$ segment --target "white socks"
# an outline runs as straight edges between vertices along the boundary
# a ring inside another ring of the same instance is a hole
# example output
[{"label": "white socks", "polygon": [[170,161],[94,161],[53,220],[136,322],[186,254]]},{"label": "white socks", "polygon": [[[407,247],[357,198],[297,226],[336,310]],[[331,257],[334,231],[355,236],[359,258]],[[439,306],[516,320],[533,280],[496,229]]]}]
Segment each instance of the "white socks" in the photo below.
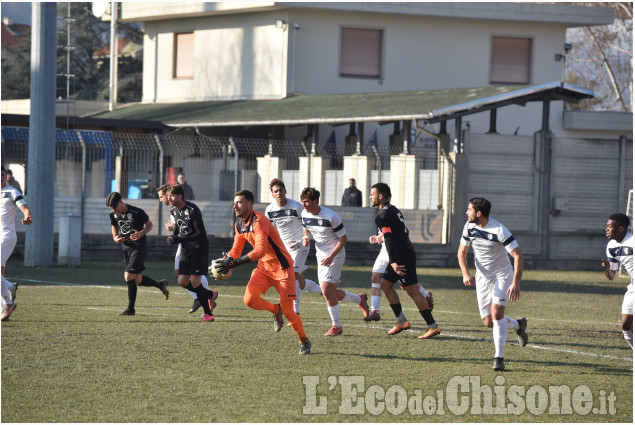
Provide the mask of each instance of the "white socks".
[{"label": "white socks", "polygon": [[[202,275],[201,278],[201,283],[204,288],[209,290],[209,286],[208,281],[205,275]],[[193,298],[194,299],[196,300],[197,298],[197,294],[194,292],[188,290],[188,291]]]},{"label": "white socks", "polygon": [[358,295],[356,295],[346,291],[343,292],[345,292],[345,296],[344,297],[340,302],[352,302],[356,304],[360,304],[361,302],[361,297]]},{"label": "white socks", "polygon": [[9,289],[13,286],[4,276],[2,276],[1,285],[1,295],[4,300],[5,300],[6,304],[11,304],[11,297]]},{"label": "white socks", "polygon": [[631,330],[623,330],[624,337],[631,348],[632,350],[633,348],[633,331]]},{"label": "white socks", "polygon": [[329,314],[331,317],[332,321],[332,325],[337,327],[341,327],[340,317],[339,308],[339,304],[336,305],[331,307],[328,307]]},{"label": "white socks", "polygon": [[504,316],[504,320],[505,318],[507,322],[507,329],[518,330],[520,326],[518,320],[507,317],[509,316]]},{"label": "white socks", "polygon": [[306,283],[304,290],[306,292],[310,292],[319,294],[323,294],[322,293],[320,286],[315,282],[311,280],[307,279],[305,279],[305,283]]},{"label": "white socks", "polygon": [[425,298],[427,298],[428,294],[428,292],[424,287],[420,285],[420,291],[421,295]]},{"label": "white socks", "polygon": [[300,305],[301,293],[302,291],[300,287],[299,282],[300,281],[296,280],[296,300],[293,300],[293,304],[294,312],[297,314],[301,313],[300,312]]},{"label": "white socks", "polygon": [[[371,305],[370,307],[371,311],[379,311],[380,309],[381,295],[372,295],[371,293]],[[380,288],[380,284],[378,283],[371,283],[371,287],[374,288]]]},{"label": "white socks", "polygon": [[504,350],[506,341],[507,333],[507,318],[505,317],[500,320],[493,320],[493,336],[495,348],[495,353],[494,357],[503,358],[504,356]]}]

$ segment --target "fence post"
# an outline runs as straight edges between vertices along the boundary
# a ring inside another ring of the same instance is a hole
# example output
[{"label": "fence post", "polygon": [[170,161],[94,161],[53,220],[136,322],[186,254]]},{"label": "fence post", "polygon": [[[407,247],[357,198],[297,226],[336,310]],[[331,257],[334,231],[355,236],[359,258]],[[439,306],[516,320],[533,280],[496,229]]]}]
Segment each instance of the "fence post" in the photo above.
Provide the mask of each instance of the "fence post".
[{"label": "fence post", "polygon": [[82,151],[82,163],[81,198],[80,202],[81,226],[81,231],[80,235],[84,233],[85,210],[86,190],[86,176],[87,160],[86,145],[84,141],[80,130],[76,130],[77,135],[81,145]]},{"label": "fence post", "polygon": [[230,144],[231,143],[234,154],[235,169],[234,172],[234,193],[238,191],[238,167],[239,153],[236,145],[233,139],[230,135],[229,140]]},{"label": "fence post", "polygon": [[[164,181],[164,155],[163,147],[159,135],[155,134],[154,139],[159,149],[159,184],[154,187],[158,187],[162,185]],[[162,215],[163,209],[163,205],[160,205],[158,215],[159,224],[158,229],[158,236],[161,237],[162,235],[162,231],[163,225],[162,227],[163,219]],[[160,204],[162,204],[160,200]]]}]

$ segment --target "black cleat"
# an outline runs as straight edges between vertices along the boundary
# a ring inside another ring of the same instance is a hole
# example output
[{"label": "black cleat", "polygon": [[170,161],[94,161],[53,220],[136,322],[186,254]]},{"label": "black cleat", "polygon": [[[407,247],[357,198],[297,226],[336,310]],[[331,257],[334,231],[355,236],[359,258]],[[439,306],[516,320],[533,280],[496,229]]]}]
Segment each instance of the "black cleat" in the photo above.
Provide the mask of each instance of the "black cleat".
[{"label": "black cleat", "polygon": [[197,297],[194,301],[192,306],[188,313],[191,314],[197,311],[201,306],[201,304]]},{"label": "black cleat", "polygon": [[118,314],[120,316],[134,316],[135,314],[135,310],[133,309],[127,309]]},{"label": "black cleat", "polygon": [[310,354],[311,344],[310,340],[305,342],[300,342],[300,349],[299,354],[303,355],[308,354]]},{"label": "black cleat", "polygon": [[493,370],[496,371],[503,371],[505,368],[504,363],[504,359],[499,357],[495,357],[494,360]]},{"label": "black cleat", "polygon": [[516,332],[518,336],[518,340],[521,347],[527,346],[526,345],[528,341],[528,336],[526,332],[527,322],[526,318],[522,318],[522,319],[517,320],[519,324],[519,328]]},{"label": "black cleat", "polygon": [[274,315],[274,328],[275,332],[279,332],[282,328],[284,324],[283,315],[280,304],[278,304],[279,309],[278,313]]},{"label": "black cleat", "polygon": [[167,288],[168,284],[167,280],[165,279],[163,279],[159,281],[160,287],[160,289],[164,295],[166,300],[168,300],[169,294],[169,292]]}]

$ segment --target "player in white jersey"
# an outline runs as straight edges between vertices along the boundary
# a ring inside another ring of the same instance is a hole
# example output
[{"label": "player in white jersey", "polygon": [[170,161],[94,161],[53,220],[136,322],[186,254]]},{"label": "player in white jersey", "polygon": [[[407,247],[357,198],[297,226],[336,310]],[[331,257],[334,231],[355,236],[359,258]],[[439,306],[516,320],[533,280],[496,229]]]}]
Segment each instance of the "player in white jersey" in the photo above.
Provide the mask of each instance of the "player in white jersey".
[{"label": "player in white jersey", "polygon": [[624,268],[630,275],[631,279],[626,291],[622,305],[622,314],[621,327],[625,338],[631,348],[633,348],[633,249],[634,247],[633,236],[628,230],[630,223],[630,218],[626,215],[621,213],[617,213],[610,216],[606,228],[606,236],[609,240],[606,250],[607,259],[601,261],[606,277],[610,280],[614,279],[621,263]]},{"label": "player in white jersey", "polygon": [[301,217],[303,208],[301,203],[286,197],[287,192],[283,181],[277,178],[270,181],[270,190],[275,201],[266,207],[265,214],[277,229],[281,238],[293,260],[294,264],[294,272],[296,280],[296,293],[297,299],[293,301],[294,310],[296,314],[300,314],[300,299],[302,290],[315,293],[322,294],[321,289],[319,285],[313,281],[305,278],[304,272],[307,268],[306,261],[310,249],[302,244],[303,232],[302,219]]},{"label": "player in white jersey", "polygon": [[[489,216],[492,204],[484,198],[471,198],[466,212],[468,220],[464,227],[457,257],[462,272],[464,285],[470,287],[476,285],[478,303],[482,320],[485,325],[493,328],[495,350],[493,370],[504,371],[504,351],[508,329],[516,330],[521,348],[526,345],[528,340],[526,332],[527,322],[525,318],[515,320],[505,315],[505,307],[509,300],[515,301],[519,299],[520,285],[524,263],[524,259],[517,242],[505,226]],[[473,247],[476,270],[476,283],[470,274],[467,263],[467,253],[471,245]],[[511,265],[508,254],[514,259],[514,267]]]},{"label": "player in white jersey", "polygon": [[[166,206],[170,206],[167,194],[170,185],[164,184],[157,189],[158,199]],[[201,306],[196,293],[185,289],[194,299],[191,309],[187,312],[191,314],[198,310]],[[175,276],[178,280],[179,259],[181,255],[182,245],[178,243],[178,246],[175,257]],[[172,219],[172,215],[170,217],[165,225],[165,229],[172,233],[174,229]],[[204,288],[209,290],[209,285],[205,275],[201,275],[201,283]],[[214,301],[214,307],[216,304]]]},{"label": "player in white jersey", "polygon": [[335,336],[342,333],[339,311],[339,302],[353,302],[359,305],[363,311],[364,318],[368,316],[369,312],[366,293],[355,295],[337,288],[345,259],[345,245],[347,241],[346,231],[340,218],[333,210],[319,206],[320,192],[314,188],[305,188],[302,192],[300,197],[304,210],[302,214],[302,223],[306,231],[303,243],[305,247],[310,247],[310,242],[308,236],[312,235],[315,242],[318,267],[318,276],[323,295],[327,303],[329,314],[332,320],[332,327],[324,336]]},{"label": "player in white jersey", "polygon": [[[15,222],[18,208],[25,215],[21,222],[25,225],[32,225],[32,215],[26,201],[18,190],[7,184],[7,173],[5,167],[2,165],[1,174],[1,188],[2,196],[0,205],[1,233],[1,275],[4,276],[5,272],[6,263],[15,248],[17,241],[17,236],[15,228]],[[10,310],[6,316],[7,318],[15,308],[14,300],[16,295],[17,285],[3,278],[2,283],[2,288],[3,292],[9,291],[10,297],[6,298],[1,314],[5,317],[6,312]]]}]

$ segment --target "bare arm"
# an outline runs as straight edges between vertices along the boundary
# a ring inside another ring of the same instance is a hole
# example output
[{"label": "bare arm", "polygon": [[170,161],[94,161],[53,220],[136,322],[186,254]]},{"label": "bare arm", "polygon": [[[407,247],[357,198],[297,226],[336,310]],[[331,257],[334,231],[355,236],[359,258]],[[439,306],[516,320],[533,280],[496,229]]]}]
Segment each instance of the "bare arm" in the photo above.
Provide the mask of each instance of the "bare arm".
[{"label": "bare arm", "polygon": [[467,263],[467,254],[469,250],[469,246],[467,246],[461,243],[458,251],[457,256],[460,268],[462,272],[464,285],[470,287],[475,285],[475,282],[473,278],[470,274],[469,269]]},{"label": "bare arm", "polygon": [[608,259],[604,259],[606,260],[602,260],[602,266],[604,270],[605,276],[610,280],[614,280],[616,276],[616,272],[610,269],[610,263]]},{"label": "bare arm", "polygon": [[339,238],[338,242],[332,252],[326,257],[321,261],[321,264],[325,266],[329,266],[333,261],[333,260],[339,253],[343,249],[347,242],[347,235],[343,235],[343,236]]},{"label": "bare arm", "polygon": [[510,295],[510,300],[515,301],[519,299],[520,291],[520,283],[522,276],[524,265],[524,258],[522,253],[519,247],[516,247],[510,254],[514,260],[514,273],[512,285],[509,288],[506,293]]},{"label": "bare arm", "polygon": [[20,209],[24,215],[24,219],[23,217],[22,222],[24,225],[28,225],[32,224],[32,216],[30,210],[26,204],[24,204],[19,206]]}]

